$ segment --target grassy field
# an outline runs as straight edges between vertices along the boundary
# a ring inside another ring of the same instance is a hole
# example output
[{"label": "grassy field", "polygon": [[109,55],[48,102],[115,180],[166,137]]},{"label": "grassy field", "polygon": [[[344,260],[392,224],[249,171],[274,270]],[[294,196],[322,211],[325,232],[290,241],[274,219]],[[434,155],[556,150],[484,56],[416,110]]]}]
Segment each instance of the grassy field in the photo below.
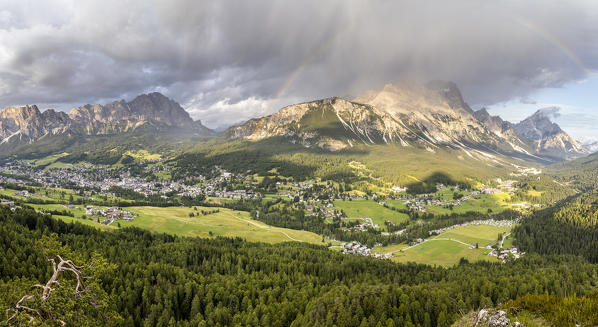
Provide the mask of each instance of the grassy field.
[{"label": "grassy field", "polygon": [[394,207],[398,209],[407,209],[407,206],[404,204],[403,204],[402,200],[386,200],[386,203],[390,206]]},{"label": "grassy field", "polygon": [[69,154],[67,153],[62,153],[58,154],[50,155],[40,159],[34,161],[34,165],[37,166],[42,166],[47,165],[54,162],[58,159],[67,155]]},{"label": "grassy field", "polygon": [[512,247],[513,245],[514,238],[511,234],[504,239],[503,246],[503,248],[507,249]]},{"label": "grassy field", "polygon": [[165,208],[151,207],[127,207],[137,217],[132,221],[119,221],[122,227],[134,226],[157,232],[188,236],[208,237],[213,236],[241,237],[249,241],[256,241],[272,243],[291,241],[299,241],[317,244],[321,244],[322,237],[314,233],[270,226],[250,218],[249,213],[222,208],[219,208],[220,212],[203,216],[189,217],[190,212],[196,213],[202,210],[214,210],[214,208],[197,207],[198,211],[184,207],[169,207]]},{"label": "grassy field", "polygon": [[388,209],[374,201],[368,200],[355,200],[353,201],[335,201],[334,206],[338,209],[344,211],[348,218],[361,218],[365,217],[372,218],[373,222],[378,224],[382,227],[384,226],[384,222],[388,220],[397,223],[405,222],[409,220],[409,216],[407,214]]},{"label": "grassy field", "polygon": [[[15,195],[16,192],[20,192],[18,190],[10,189],[1,189],[0,192],[0,196],[8,196],[13,197],[22,201],[27,201],[28,198],[23,196],[19,196]],[[45,200],[54,200],[48,196],[44,196],[46,195],[37,197],[35,197],[36,199]]]},{"label": "grassy field", "polygon": [[450,266],[458,263],[461,258],[465,258],[471,262],[483,260],[498,260],[494,257],[486,255],[491,250],[483,249],[469,249],[467,246],[457,242],[446,240],[435,240],[425,242],[419,245],[404,251],[404,252],[395,252],[391,260],[399,262],[413,262],[444,266]]},{"label": "grassy field", "polygon": [[90,219],[81,219],[85,213],[84,206],[78,205],[76,209],[67,209],[63,204],[27,204],[39,211],[52,210],[67,210],[76,217],[57,215],[52,216],[67,222],[78,222],[104,229],[116,229],[119,223],[121,227],[134,226],[155,232],[194,237],[214,237],[219,236],[244,238],[248,241],[274,243],[292,241],[298,241],[316,244],[322,244],[320,235],[305,231],[274,227],[250,218],[249,213],[222,208],[217,208],[220,212],[203,216],[188,217],[190,212],[196,214],[202,210],[207,211],[217,209],[210,207],[197,207],[198,211],[185,207],[129,207],[123,208],[130,211],[137,217],[132,221],[119,220],[108,226],[97,222],[96,218]]},{"label": "grassy field", "polygon": [[104,224],[98,223],[94,220],[75,218],[68,216],[57,215],[53,215],[54,218],[59,219],[68,223],[73,222],[77,222],[86,225],[105,230],[113,230],[117,228],[117,227],[111,225],[109,226]]},{"label": "grassy field", "polygon": [[131,150],[127,151],[122,155],[126,156],[127,155],[132,157],[138,160],[139,161],[144,161],[157,160],[161,158],[161,155],[156,153],[151,153],[146,150],[143,149],[139,150]]},{"label": "grassy field", "polygon": [[[372,249],[372,251],[382,253],[393,252],[392,260],[399,262],[413,262],[445,266],[450,266],[458,263],[461,258],[465,258],[472,262],[482,260],[497,261],[496,257],[486,255],[491,251],[484,248],[487,244],[495,244],[500,233],[506,234],[510,232],[511,227],[499,227],[487,225],[469,225],[452,229],[431,238],[427,241],[421,244],[411,247],[406,244],[399,244],[383,247],[377,247]],[[478,243],[480,248],[476,249],[469,249],[468,245],[456,241],[472,244]]]},{"label": "grassy field", "polygon": [[399,244],[395,244],[383,247],[384,246],[379,246],[372,248],[372,252],[374,253],[378,252],[384,254],[390,252],[397,252],[406,248],[410,245],[403,243]]},{"label": "grassy field", "polygon": [[446,238],[458,240],[470,244],[478,243],[480,247],[483,247],[490,243],[492,245],[496,243],[499,234],[505,234],[510,233],[511,227],[500,227],[488,225],[469,225],[452,229],[431,238]]}]

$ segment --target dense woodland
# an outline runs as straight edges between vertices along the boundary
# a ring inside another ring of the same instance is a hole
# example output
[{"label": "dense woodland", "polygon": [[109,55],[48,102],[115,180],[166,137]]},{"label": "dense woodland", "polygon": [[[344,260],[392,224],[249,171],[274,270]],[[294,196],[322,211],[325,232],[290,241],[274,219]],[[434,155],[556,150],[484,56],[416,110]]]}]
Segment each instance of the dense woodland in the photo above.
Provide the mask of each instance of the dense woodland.
[{"label": "dense woodland", "polygon": [[572,187],[574,187],[582,191],[586,191],[594,189],[598,189],[598,152],[589,156],[570,161],[555,164],[549,167],[547,173],[549,174],[562,184],[566,184]]},{"label": "dense woodland", "polygon": [[355,181],[357,177],[347,164],[351,161],[347,153],[331,154],[320,149],[308,149],[299,145],[289,143],[279,138],[274,137],[260,142],[236,141],[223,143],[220,139],[203,143],[193,150],[185,153],[172,160],[175,165],[174,178],[184,178],[198,174],[208,175],[214,166],[218,166],[235,173],[245,173],[248,169],[263,176],[273,175],[281,175],[291,177],[296,181],[300,181],[316,177],[343,182]]},{"label": "dense woodland", "polygon": [[534,252],[544,254],[570,254],[582,256],[591,262],[598,263],[598,228],[595,221],[598,208],[596,204],[596,192],[584,194],[555,206],[534,213],[531,217],[523,220],[522,224],[513,231],[516,242],[521,248]]},{"label": "dense woodland", "polygon": [[158,326],[185,325],[228,326],[232,325],[305,326],[448,326],[462,314],[476,308],[497,305],[527,294],[549,294],[559,297],[575,294],[579,296],[595,294],[598,267],[574,256],[543,256],[529,255],[519,260],[505,264],[482,263],[470,264],[466,262],[449,269],[412,264],[396,264],[389,261],[355,256],[345,256],[318,246],[293,243],[273,245],[246,242],[240,239],[193,239],[154,234],[138,229],[125,229],[112,232],[104,232],[78,224],[68,224],[38,214],[31,210],[18,209],[14,212],[0,208],[0,277],[0,310],[11,308],[24,295],[33,292],[29,286],[48,280],[52,269],[39,245],[39,241],[55,233],[65,253],[70,253],[78,265],[85,266],[101,258],[112,270],[95,276],[99,289],[94,292],[106,301],[96,314],[83,321],[80,316],[66,314],[58,301],[51,316],[71,324],[90,325]]},{"label": "dense woodland", "polygon": [[548,175],[537,175],[529,176],[523,179],[516,184],[517,190],[513,196],[512,194],[512,201],[524,201],[532,203],[536,203],[550,205],[574,195],[578,193],[576,190],[566,184],[555,181]]}]

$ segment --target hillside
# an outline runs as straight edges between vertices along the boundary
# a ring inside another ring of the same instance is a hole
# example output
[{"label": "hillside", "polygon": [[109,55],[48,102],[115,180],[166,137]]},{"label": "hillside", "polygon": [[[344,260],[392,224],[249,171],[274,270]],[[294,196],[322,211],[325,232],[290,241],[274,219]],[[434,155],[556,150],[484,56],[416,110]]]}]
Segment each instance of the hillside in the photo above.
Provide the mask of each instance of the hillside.
[{"label": "hillside", "polygon": [[[404,147],[399,144],[359,144],[336,151],[330,151],[317,147],[306,147],[300,144],[289,142],[287,138],[279,136],[262,139],[258,141],[217,139],[201,143],[172,160],[176,163],[176,176],[180,177],[204,172],[216,164],[229,171],[241,173],[249,170],[264,176],[276,175],[292,177],[298,181],[314,178],[350,183],[362,181],[372,184],[383,185],[387,183],[404,186],[423,181],[432,176],[439,173],[458,181],[485,180],[513,173],[518,174],[530,174],[536,165],[517,160],[512,162],[510,158],[498,155],[468,157],[462,150],[439,148],[434,152],[416,147]],[[350,163],[360,163],[359,168]]]},{"label": "hillside", "polygon": [[455,83],[436,82],[423,86],[408,84],[399,86],[387,85],[381,90],[369,92],[352,100],[335,97],[288,106],[269,116],[252,119],[243,124],[229,128],[216,140],[198,144],[177,159],[181,172],[216,164],[233,171],[252,169],[263,175],[274,168],[282,175],[303,179],[311,177],[330,178],[354,178],[363,173],[349,167],[350,162],[361,162],[370,172],[368,176],[401,185],[406,185],[423,180],[436,173],[442,173],[459,180],[475,179],[480,180],[512,173],[519,175],[538,171],[536,167],[555,159],[536,156],[528,140],[522,138],[506,123],[499,118],[474,112],[464,101]]},{"label": "hillside", "polygon": [[[574,258],[544,258],[533,256],[505,264],[491,263],[469,264],[465,262],[449,269],[413,264],[398,264],[383,260],[343,255],[318,246],[294,243],[275,245],[245,242],[240,239],[221,238],[213,239],[184,238],[163,234],[155,234],[132,228],[115,231],[101,231],[78,224],[67,224],[24,210],[11,211],[0,206],[0,251],[3,264],[0,268],[0,309],[16,315],[10,322],[58,323],[62,321],[69,325],[204,325],[208,326],[227,325],[308,326],[334,324],[345,326],[375,326],[383,322],[388,326],[416,325],[449,326],[465,312],[517,301],[527,294],[549,294],[557,300],[575,292],[579,304],[596,290],[591,281],[598,271],[596,266]],[[61,274],[47,300],[41,301],[41,291],[31,285],[46,282],[53,273],[48,259],[74,260],[75,271],[85,277],[82,289],[75,287],[75,275]],[[41,314],[33,316],[14,305],[25,296],[31,296],[20,303],[36,310]],[[580,313],[568,316],[566,321],[597,323]]]},{"label": "hillside", "polygon": [[556,179],[562,183],[565,183],[577,188],[582,191],[590,190],[598,187],[598,153],[595,153],[586,157],[580,158],[570,161],[554,164],[547,167],[547,173],[551,174]]}]

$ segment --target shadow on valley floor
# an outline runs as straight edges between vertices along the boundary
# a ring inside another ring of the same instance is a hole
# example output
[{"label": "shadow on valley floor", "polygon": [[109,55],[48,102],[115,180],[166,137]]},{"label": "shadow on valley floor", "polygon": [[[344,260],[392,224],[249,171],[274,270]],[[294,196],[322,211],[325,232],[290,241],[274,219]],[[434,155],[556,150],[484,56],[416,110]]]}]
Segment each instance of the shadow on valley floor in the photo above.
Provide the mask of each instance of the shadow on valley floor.
[{"label": "shadow on valley floor", "polygon": [[435,172],[420,182],[410,183],[412,184],[407,185],[408,190],[407,192],[411,194],[417,194],[432,193],[437,190],[436,186],[437,184],[452,185],[458,185],[462,189],[467,189],[471,187],[471,184],[461,181],[457,181],[452,178],[448,175],[442,172]]}]

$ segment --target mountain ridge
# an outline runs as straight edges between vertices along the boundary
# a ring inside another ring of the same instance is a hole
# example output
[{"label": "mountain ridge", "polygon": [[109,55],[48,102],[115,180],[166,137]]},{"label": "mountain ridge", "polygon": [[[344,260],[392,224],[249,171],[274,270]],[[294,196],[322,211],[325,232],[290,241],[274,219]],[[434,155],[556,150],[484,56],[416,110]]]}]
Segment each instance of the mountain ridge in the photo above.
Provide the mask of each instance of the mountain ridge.
[{"label": "mountain ridge", "polygon": [[[334,97],[287,106],[268,116],[252,119],[244,123],[231,127],[224,132],[225,136],[234,139],[260,140],[268,137],[283,136],[293,143],[335,151],[353,147],[356,143],[371,144],[397,143],[404,147],[414,146],[423,148],[431,152],[440,147],[446,147],[463,151],[467,157],[474,158],[482,156],[487,158],[496,154],[500,154],[534,160],[556,161],[586,154],[586,150],[581,146],[567,147],[564,152],[552,151],[548,152],[538,148],[535,142],[517,132],[514,125],[497,116],[492,116],[484,109],[475,112],[467,105],[455,83],[435,81],[424,85],[405,83],[398,86],[390,84],[385,85],[381,90],[373,90],[350,100]],[[561,139],[571,138],[562,131]],[[315,115],[320,115],[320,119],[310,119]]]},{"label": "mountain ridge", "polygon": [[81,131],[88,135],[107,135],[131,131],[143,126],[150,126],[159,131],[164,131],[174,129],[181,129],[196,133],[207,135],[215,135],[213,131],[201,124],[200,120],[194,121],[184,109],[175,101],[159,93],[155,92],[140,95],[128,102],[124,100],[116,101],[104,105],[94,104],[96,105],[87,104],[83,106],[71,109],[68,113],[48,109],[42,112],[36,105],[14,106],[4,108],[0,110],[0,139],[1,144],[11,142],[13,138],[18,137],[18,141],[31,143],[47,135],[54,135]]}]

